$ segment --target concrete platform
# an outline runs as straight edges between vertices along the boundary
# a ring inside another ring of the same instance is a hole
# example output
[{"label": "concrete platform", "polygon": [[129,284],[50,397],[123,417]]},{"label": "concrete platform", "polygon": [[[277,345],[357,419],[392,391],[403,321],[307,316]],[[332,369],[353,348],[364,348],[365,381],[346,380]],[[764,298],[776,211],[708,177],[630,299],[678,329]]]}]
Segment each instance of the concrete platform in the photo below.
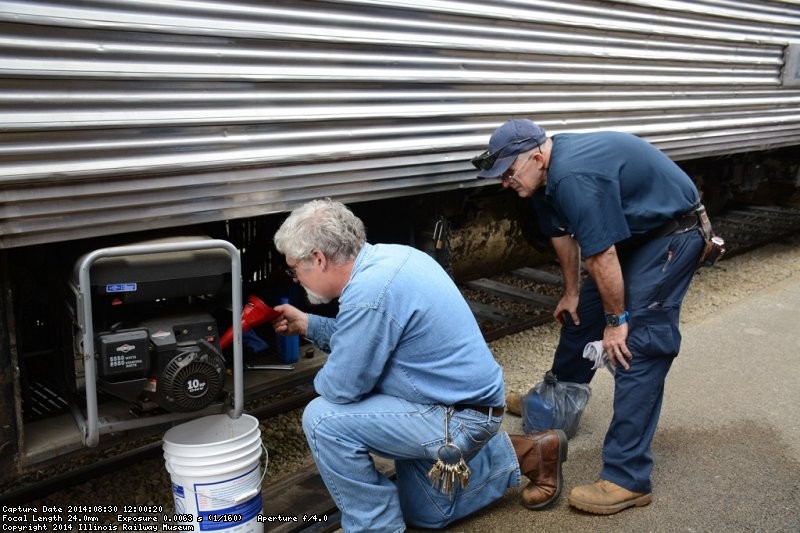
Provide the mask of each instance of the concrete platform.
[{"label": "concrete platform", "polygon": [[[520,507],[516,490],[487,509],[446,529],[451,532],[526,532],[530,531],[599,532],[745,531],[800,532],[800,277],[795,276],[766,291],[683,327],[682,350],[667,379],[667,390],[660,424],[653,443],[656,465],[653,475],[654,499],[650,505],[605,517],[586,514],[568,507],[566,497],[573,486],[596,480],[600,467],[602,442],[611,414],[613,381],[609,373],[599,372],[592,385],[594,391],[577,435],[570,441],[569,461],[564,465],[565,489],[560,500],[551,508],[536,512]],[[511,433],[521,433],[521,418],[508,415],[503,425]]]}]

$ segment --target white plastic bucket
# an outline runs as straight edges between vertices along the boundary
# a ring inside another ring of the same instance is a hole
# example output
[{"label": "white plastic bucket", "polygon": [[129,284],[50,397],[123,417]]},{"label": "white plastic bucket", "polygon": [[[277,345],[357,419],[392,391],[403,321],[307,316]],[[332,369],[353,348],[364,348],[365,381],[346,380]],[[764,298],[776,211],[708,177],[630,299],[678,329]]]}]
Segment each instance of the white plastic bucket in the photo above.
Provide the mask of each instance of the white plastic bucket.
[{"label": "white plastic bucket", "polygon": [[[225,414],[202,417],[169,429],[164,435],[163,442],[165,465],[171,477],[175,509],[174,523],[193,524],[195,531],[207,531],[231,533],[263,533],[263,524],[257,520],[263,510],[261,491],[262,474],[259,465],[263,447],[257,419],[247,414],[234,420]],[[265,463],[264,468],[266,472],[266,448],[264,448]]]},{"label": "white plastic bucket", "polygon": [[235,461],[241,458],[249,455],[254,451],[260,451],[262,446],[260,434],[255,434],[249,441],[245,441],[243,446],[231,449],[228,453],[222,453],[206,455],[192,455],[186,454],[182,455],[173,453],[164,452],[164,458],[174,465],[193,466],[207,466]]}]

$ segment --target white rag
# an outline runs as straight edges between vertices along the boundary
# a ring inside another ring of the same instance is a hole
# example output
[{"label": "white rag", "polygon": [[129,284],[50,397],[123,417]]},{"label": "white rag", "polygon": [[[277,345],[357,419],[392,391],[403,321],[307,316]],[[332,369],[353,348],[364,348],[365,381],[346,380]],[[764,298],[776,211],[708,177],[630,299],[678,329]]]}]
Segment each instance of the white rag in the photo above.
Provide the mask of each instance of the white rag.
[{"label": "white rag", "polygon": [[583,358],[590,360],[594,363],[592,370],[596,370],[603,366],[605,366],[612,375],[615,373],[614,367],[609,363],[607,355],[603,348],[602,340],[599,340],[588,343],[585,347],[583,353]]}]

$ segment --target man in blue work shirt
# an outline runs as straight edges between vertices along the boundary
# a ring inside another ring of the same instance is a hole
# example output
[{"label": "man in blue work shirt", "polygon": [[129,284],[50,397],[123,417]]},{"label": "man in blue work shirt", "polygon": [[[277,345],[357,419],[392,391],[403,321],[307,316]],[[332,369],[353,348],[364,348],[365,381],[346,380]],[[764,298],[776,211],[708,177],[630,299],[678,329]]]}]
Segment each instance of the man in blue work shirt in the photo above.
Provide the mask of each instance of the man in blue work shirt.
[{"label": "man in blue work shirt", "polygon": [[[495,361],[466,302],[446,272],[428,255],[409,246],[367,243],[363,222],[342,204],[328,200],[314,200],[294,210],[273,237],[277,250],[286,256],[287,273],[304,287],[311,303],[323,303],[339,298],[336,318],[308,314],[288,304],[275,307],[283,315],[272,323],[277,334],[303,334],[330,355],[313,382],[320,396],[309,403],[303,414],[303,429],[322,478],[342,515],[341,526],[346,531],[404,531],[407,523],[420,528],[440,528],[499,499],[525,475],[531,481],[521,493],[522,504],[531,509],[543,509],[558,498],[562,485],[561,465],[567,456],[567,438],[559,429],[519,437],[498,432],[504,411],[503,371]],[[378,472],[369,453],[395,460],[396,484]]]},{"label": "man in blue work shirt", "polygon": [[[587,343],[599,340],[615,371],[614,412],[603,446],[603,464],[598,482],[575,487],[568,498],[571,506],[596,514],[612,514],[629,507],[647,505],[651,502],[652,441],[661,409],[665,378],[680,348],[679,311],[705,243],[699,230],[701,206],[698,191],[689,177],[661,151],[634,135],[618,132],[547,135],[541,127],[525,118],[506,121],[491,136],[488,150],[472,160],[482,178],[496,178],[523,198],[530,198],[543,233],[550,238],[561,266],[565,290],[553,314],[563,325],[551,372],[561,381],[588,383],[594,375],[593,363],[581,356]],[[580,257],[584,258],[589,277],[580,283]]]}]

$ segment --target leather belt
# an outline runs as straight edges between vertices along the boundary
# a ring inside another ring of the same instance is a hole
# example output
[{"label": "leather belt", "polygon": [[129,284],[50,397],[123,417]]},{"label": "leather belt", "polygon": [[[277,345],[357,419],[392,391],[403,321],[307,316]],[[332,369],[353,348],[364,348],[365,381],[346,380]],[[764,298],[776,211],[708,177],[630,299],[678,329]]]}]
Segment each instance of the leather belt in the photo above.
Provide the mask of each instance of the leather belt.
[{"label": "leather belt", "polygon": [[680,233],[684,233],[690,230],[700,227],[700,211],[704,209],[701,203],[697,206],[693,207],[690,211],[680,214],[660,227],[652,231],[647,234],[648,238],[656,238]]},{"label": "leather belt", "polygon": [[453,407],[457,410],[461,410],[468,409],[473,410],[479,412],[488,416],[491,410],[492,416],[502,416],[505,408],[503,406],[497,407],[480,406],[476,405],[458,404]]}]

